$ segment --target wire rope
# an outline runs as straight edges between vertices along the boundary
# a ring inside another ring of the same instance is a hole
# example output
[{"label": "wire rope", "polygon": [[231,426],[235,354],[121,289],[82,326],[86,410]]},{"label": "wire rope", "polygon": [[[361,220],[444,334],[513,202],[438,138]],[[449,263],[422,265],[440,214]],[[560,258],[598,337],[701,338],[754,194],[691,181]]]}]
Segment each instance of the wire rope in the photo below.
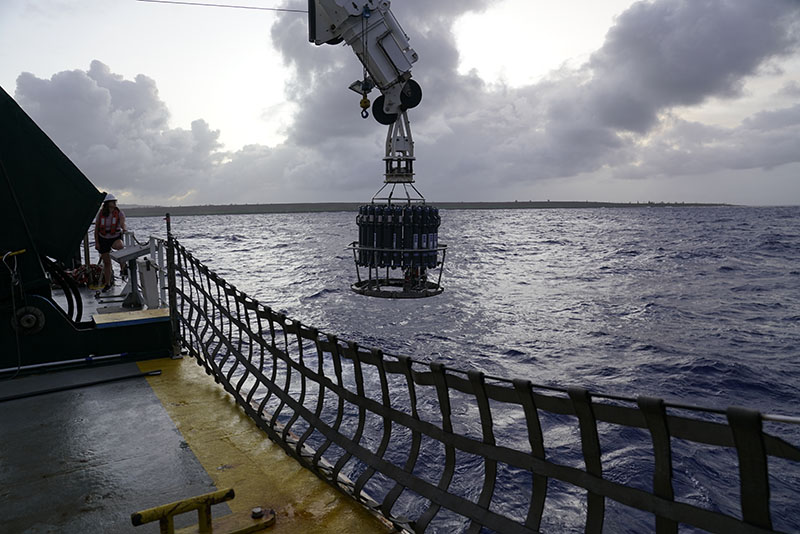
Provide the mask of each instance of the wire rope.
[{"label": "wire rope", "polygon": [[[22,367],[22,359],[20,341],[19,331],[16,326],[17,316],[17,305],[15,295],[16,287],[21,286],[21,282],[17,268],[17,253],[9,251],[4,254],[2,258],[2,262],[8,270],[11,278],[10,291],[11,289],[12,313],[12,319],[15,323],[14,328],[17,359],[17,367],[15,373],[11,376],[3,379],[6,380],[12,380],[18,376]],[[14,263],[13,268],[6,262],[9,258],[13,259]]]},{"label": "wire rope", "polygon": [[234,5],[228,4],[221,4],[183,1],[175,0],[135,0],[141,2],[166,4],[183,5],[206,7],[230,8],[256,10],[279,12],[304,13],[308,13],[307,10],[284,8],[274,8],[255,6]]}]

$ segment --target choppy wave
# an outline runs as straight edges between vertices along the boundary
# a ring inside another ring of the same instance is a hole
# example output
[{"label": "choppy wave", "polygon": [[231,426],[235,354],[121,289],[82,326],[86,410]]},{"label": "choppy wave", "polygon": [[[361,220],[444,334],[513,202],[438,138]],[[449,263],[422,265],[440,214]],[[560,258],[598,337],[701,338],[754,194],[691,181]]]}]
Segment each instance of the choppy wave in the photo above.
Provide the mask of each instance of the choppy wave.
[{"label": "choppy wave", "polygon": [[[306,324],[362,344],[466,369],[479,369],[491,375],[523,377],[542,384],[583,386],[608,393],[658,396],[675,401],[719,407],[742,404],[765,412],[796,415],[800,369],[800,287],[797,282],[800,253],[800,208],[723,208],[443,211],[440,241],[449,245],[442,295],[422,301],[392,301],[359,296],[347,289],[356,278],[352,255],[344,249],[357,235],[354,213],[277,214],[172,218],[175,235],[194,255],[246,293]],[[678,466],[678,493],[688,500],[701,501],[717,473],[704,473],[691,463]],[[129,225],[141,236],[164,233],[161,218],[130,219]],[[625,476],[624,442],[607,444],[617,456],[603,459]],[[800,531],[800,511],[780,513],[784,530]],[[623,531],[634,532],[643,524],[622,519],[617,523],[612,512],[610,519]],[[787,438],[800,443],[800,430]]]}]

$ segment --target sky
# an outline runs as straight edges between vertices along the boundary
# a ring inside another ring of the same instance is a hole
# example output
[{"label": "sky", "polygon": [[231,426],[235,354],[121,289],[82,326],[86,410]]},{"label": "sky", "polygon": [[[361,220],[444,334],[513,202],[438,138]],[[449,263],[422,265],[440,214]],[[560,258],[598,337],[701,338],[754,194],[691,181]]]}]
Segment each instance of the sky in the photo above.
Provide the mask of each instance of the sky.
[{"label": "sky", "polygon": [[[420,58],[411,72],[423,88],[423,104],[409,112],[415,144],[416,186],[429,201],[581,200],[639,202],[720,202],[751,205],[800,205],[800,0],[435,0],[393,0],[392,9]],[[3,0],[0,4],[0,83],[99,189],[114,193],[122,204],[174,205],[337,201],[366,202],[381,188],[386,127],[360,117],[359,96],[346,88],[362,75],[362,66],[348,47],[309,44],[305,14],[148,3],[132,0]],[[231,4],[306,9],[306,0],[235,0]]]}]

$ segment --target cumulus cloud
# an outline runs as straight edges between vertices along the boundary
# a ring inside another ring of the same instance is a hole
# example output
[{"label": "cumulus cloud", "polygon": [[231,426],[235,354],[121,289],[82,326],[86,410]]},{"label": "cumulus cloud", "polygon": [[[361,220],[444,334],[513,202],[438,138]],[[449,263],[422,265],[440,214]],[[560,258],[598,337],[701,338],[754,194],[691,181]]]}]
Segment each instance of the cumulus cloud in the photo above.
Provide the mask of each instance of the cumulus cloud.
[{"label": "cumulus cloud", "polygon": [[[775,61],[798,54],[800,17],[795,0],[658,0],[637,2],[617,18],[601,47],[579,69],[565,67],[535,84],[519,88],[485,84],[475,73],[461,74],[453,24],[463,14],[488,8],[492,0],[445,0],[434,2],[395,2],[393,8],[421,58],[413,73],[425,91],[422,105],[410,113],[416,142],[418,182],[430,199],[487,199],[487,191],[508,191],[544,180],[560,179],[600,171],[627,178],[704,174],[730,169],[765,169],[800,161],[800,106],[760,111],[734,127],[711,126],[681,118],[674,110],[703,104],[711,100],[741,98],[747,81],[775,67]],[[266,202],[363,199],[380,186],[385,128],[360,118],[357,97],[345,88],[361,75],[361,67],[350,50],[342,46],[312,46],[306,41],[306,21],[301,16],[279,16],[271,31],[271,40],[294,74],[286,83],[286,96],[298,109],[283,144],[273,147],[251,145],[233,153],[221,151],[218,132],[200,118],[187,130],[169,127],[169,111],[158,95],[155,81],[143,75],[127,81],[97,60],[88,69],[62,72],[45,81],[24,73],[17,81],[16,98],[96,184],[110,190],[128,192],[140,202]],[[779,93],[788,97],[798,94],[797,82],[787,82]],[[294,0],[288,6],[303,8],[305,1]]]},{"label": "cumulus cloud", "polygon": [[126,192],[143,201],[159,199],[173,200],[183,198],[190,190],[204,186],[209,170],[219,163],[219,131],[214,131],[202,120],[193,121],[190,130],[169,128],[169,111],[159,98],[155,81],[141,74],[131,82],[111,72],[108,66],[95,59],[87,71],[76,70],[57,73],[48,80],[39,79],[29,73],[23,73],[17,78],[16,99],[38,123],[99,188],[111,191],[124,199]]}]

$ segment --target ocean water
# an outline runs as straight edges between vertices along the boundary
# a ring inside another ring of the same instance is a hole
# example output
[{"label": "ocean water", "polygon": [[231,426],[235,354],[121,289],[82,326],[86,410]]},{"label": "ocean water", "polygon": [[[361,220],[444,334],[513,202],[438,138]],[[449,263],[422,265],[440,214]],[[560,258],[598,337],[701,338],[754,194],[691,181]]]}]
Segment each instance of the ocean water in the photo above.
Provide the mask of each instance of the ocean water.
[{"label": "ocean water", "polygon": [[[479,369],[492,376],[528,378],[536,384],[585,387],[591,391],[629,396],[650,395],[676,402],[720,408],[732,405],[751,407],[766,413],[800,416],[800,207],[641,208],[621,209],[521,210],[443,210],[440,242],[449,245],[442,281],[445,293],[429,299],[395,301],[358,296],[349,289],[356,278],[352,252],[344,248],[358,236],[354,213],[272,214],[173,218],[173,234],[200,260],[247,294],[303,323],[370,347],[463,369]],[[714,453],[690,450],[676,465],[676,492],[691,502],[706,502],[712,485],[723,483],[733,486],[722,502],[707,503],[710,509],[737,509],[738,491],[735,457],[720,456],[718,461],[732,463],[730,480],[716,480],[716,471],[707,472],[692,457]],[[800,513],[796,504],[800,482],[797,465],[787,465],[785,477],[772,480],[774,524],[780,530],[800,533]],[[626,446],[626,437],[604,445],[609,470],[626,479],[637,451]],[[607,532],[651,532],[651,522],[611,508],[606,520]],[[162,218],[131,218],[128,226],[140,237],[165,234]],[[582,531],[580,519],[543,526],[558,532]],[[781,428],[774,431],[796,445],[800,443],[800,428]]]}]

